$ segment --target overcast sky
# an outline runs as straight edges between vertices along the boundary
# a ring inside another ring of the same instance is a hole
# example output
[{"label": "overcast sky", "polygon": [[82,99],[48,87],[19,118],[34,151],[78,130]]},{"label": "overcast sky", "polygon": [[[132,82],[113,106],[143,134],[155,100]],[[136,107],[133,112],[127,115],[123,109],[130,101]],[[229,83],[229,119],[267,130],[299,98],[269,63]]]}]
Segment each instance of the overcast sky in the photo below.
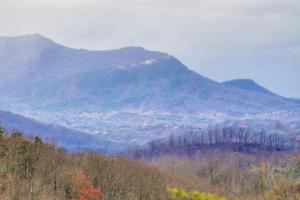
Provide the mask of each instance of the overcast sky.
[{"label": "overcast sky", "polygon": [[95,49],[103,50],[128,46],[142,46],[148,49],[167,52],[177,57],[190,68],[203,75],[218,81],[240,78],[250,78],[281,95],[300,98],[300,0],[295,0],[0,0],[0,36],[11,36],[32,33],[39,33],[67,46],[76,48]]}]

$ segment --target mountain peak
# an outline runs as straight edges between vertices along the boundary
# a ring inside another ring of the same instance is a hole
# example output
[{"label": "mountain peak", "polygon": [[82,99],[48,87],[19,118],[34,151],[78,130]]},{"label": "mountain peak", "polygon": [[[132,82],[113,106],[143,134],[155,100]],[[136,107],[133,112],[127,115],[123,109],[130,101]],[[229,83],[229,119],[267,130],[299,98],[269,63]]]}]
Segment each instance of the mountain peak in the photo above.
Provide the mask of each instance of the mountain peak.
[{"label": "mountain peak", "polygon": [[234,79],[236,80],[232,80],[223,82],[223,84],[240,88],[241,89],[250,91],[258,93],[269,94],[274,94],[267,89],[263,87],[254,81],[255,80],[249,79]]},{"label": "mountain peak", "polygon": [[56,42],[40,34],[36,33],[32,34],[30,34],[14,36],[2,37],[0,37],[0,41],[9,42],[10,44],[10,45],[15,43],[15,44],[19,43],[17,44],[29,45],[27,44],[42,45],[56,45],[60,46]]},{"label": "mountain peak", "polygon": [[30,38],[41,39],[45,39],[50,40],[50,39],[38,33],[32,33],[34,34],[29,34],[18,36],[15,37],[22,37],[27,38],[25,37]]},{"label": "mountain peak", "polygon": [[6,36],[0,37],[2,39],[10,39],[15,40],[19,39],[36,40],[48,40],[52,41],[52,40],[38,33],[35,33],[31,34],[20,35],[14,36]]},{"label": "mountain peak", "polygon": [[226,83],[236,83],[248,85],[258,85],[258,83],[257,83],[253,80],[251,79],[246,78],[242,79],[235,79],[223,82]]},{"label": "mountain peak", "polygon": [[130,46],[128,47],[121,48],[119,49],[115,49],[119,52],[123,53],[127,55],[146,55],[152,57],[158,58],[158,57],[162,58],[161,57],[169,58],[172,57],[168,54],[163,52],[149,50],[144,48],[145,47],[137,46]]},{"label": "mountain peak", "polygon": [[142,47],[138,46],[128,46],[130,47],[125,47],[120,49],[120,50],[133,51],[146,51],[146,49]]}]

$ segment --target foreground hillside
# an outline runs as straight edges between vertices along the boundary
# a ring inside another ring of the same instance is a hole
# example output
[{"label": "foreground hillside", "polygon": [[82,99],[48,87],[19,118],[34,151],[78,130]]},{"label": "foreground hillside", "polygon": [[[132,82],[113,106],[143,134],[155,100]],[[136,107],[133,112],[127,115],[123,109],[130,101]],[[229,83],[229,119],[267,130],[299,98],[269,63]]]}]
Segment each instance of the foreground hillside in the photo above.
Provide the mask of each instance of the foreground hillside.
[{"label": "foreground hillside", "polygon": [[[163,174],[167,174],[168,186],[175,189],[176,196],[185,196],[188,191],[198,190],[208,192],[211,194],[217,193],[229,200],[300,200],[300,154],[288,152],[275,152],[268,154],[246,154],[227,152],[218,153],[214,152],[207,153],[205,154],[199,154],[192,159],[179,157],[163,157],[152,160],[152,163],[159,167]],[[194,200],[193,198],[174,198],[177,199],[185,199]],[[211,198],[211,200],[216,199],[221,200],[221,198]],[[206,198],[199,198],[199,200],[206,200]]]},{"label": "foreground hillside", "polygon": [[300,196],[299,186],[300,182],[300,154],[296,152],[276,152],[249,154],[233,153],[229,151],[221,153],[213,152],[206,152],[206,154],[197,154],[193,158],[173,157],[167,156],[145,161],[134,160],[120,156],[112,157],[104,156],[98,153],[89,152],[79,153],[69,153],[50,144],[45,143],[36,136],[32,141],[25,139],[21,133],[14,132],[9,137],[1,128],[0,133],[0,200],[7,200],[107,200],[169,200],[173,199],[202,200],[298,200]]},{"label": "foreground hillside", "polygon": [[14,133],[10,136],[6,136],[1,129],[0,134],[0,199],[5,200],[108,200],[141,199],[148,200],[167,199],[166,186],[166,182],[164,178],[157,169],[139,161],[135,161],[119,157],[108,157],[95,153],[67,153],[63,150],[49,144],[43,143],[40,139],[36,137],[31,141],[27,140],[19,133]]}]

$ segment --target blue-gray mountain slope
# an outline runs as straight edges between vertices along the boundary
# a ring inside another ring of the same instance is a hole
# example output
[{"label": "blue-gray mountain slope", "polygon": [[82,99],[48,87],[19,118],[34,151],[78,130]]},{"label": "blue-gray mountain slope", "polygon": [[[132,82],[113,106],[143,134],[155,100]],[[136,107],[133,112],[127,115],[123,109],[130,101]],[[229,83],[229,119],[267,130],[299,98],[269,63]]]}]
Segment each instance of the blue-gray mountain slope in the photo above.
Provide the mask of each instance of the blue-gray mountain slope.
[{"label": "blue-gray mountain slope", "polygon": [[30,138],[36,136],[38,136],[45,140],[49,142],[56,142],[59,146],[64,148],[68,150],[100,150],[104,147],[99,138],[91,135],[69,129],[59,126],[51,125],[47,125],[37,121],[14,114],[10,112],[0,111],[0,126],[5,128],[10,133],[14,131],[22,132],[26,136]]},{"label": "blue-gray mountain slope", "polygon": [[272,93],[255,91],[216,82],[200,75],[190,70],[174,57],[164,53],[149,51],[139,47],[132,47],[107,51],[99,51],[79,50],[66,47],[56,43],[51,40],[40,35],[28,35],[24,36],[0,38],[0,91],[3,95],[0,99],[8,99],[18,104],[23,104],[35,109],[54,110],[74,109],[79,110],[122,110],[126,109],[147,110],[153,110],[190,113],[209,112],[223,112],[232,114],[266,112],[280,109],[289,110],[299,109],[299,104]]},{"label": "blue-gray mountain slope", "polygon": [[276,95],[270,91],[262,86],[258,84],[254,81],[250,79],[235,79],[237,80],[232,80],[224,82],[222,83],[229,86],[232,86],[237,87],[241,89],[246,90],[253,92],[269,95]]}]

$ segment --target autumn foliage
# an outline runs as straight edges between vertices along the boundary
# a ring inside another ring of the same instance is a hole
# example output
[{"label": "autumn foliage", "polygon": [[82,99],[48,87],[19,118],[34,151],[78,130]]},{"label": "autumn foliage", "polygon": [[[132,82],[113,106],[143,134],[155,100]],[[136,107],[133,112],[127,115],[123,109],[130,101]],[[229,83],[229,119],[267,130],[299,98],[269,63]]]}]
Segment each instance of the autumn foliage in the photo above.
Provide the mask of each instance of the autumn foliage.
[{"label": "autumn foliage", "polygon": [[167,156],[146,160],[136,160],[122,156],[104,156],[97,152],[68,152],[58,148],[53,144],[46,143],[36,137],[31,140],[25,139],[21,133],[14,133],[9,135],[0,129],[0,200],[7,200],[130,200],[180,200],[184,199],[192,200],[300,200],[300,152],[259,152],[250,154],[244,153],[218,151],[200,152],[192,157],[174,156]]},{"label": "autumn foliage", "polygon": [[71,176],[72,184],[74,191],[74,196],[73,200],[93,200],[98,199],[102,196],[102,192],[100,188],[98,188],[94,187],[92,183],[90,182],[88,178],[84,172],[80,170],[81,171],[75,171]]},{"label": "autumn foliage", "polygon": [[15,133],[9,134],[0,128],[0,200],[124,200],[128,199],[133,200],[167,200],[166,183],[164,177],[157,168],[143,161],[139,161],[119,156],[105,156],[97,152],[83,152],[71,153],[59,148],[54,144],[43,142],[40,138],[36,137],[31,140],[27,139],[20,133]]},{"label": "autumn foliage", "polygon": [[195,190],[188,192],[184,190],[175,188],[170,188],[166,190],[172,195],[172,196],[174,200],[227,200],[227,199],[218,195],[204,192],[202,192]]}]

